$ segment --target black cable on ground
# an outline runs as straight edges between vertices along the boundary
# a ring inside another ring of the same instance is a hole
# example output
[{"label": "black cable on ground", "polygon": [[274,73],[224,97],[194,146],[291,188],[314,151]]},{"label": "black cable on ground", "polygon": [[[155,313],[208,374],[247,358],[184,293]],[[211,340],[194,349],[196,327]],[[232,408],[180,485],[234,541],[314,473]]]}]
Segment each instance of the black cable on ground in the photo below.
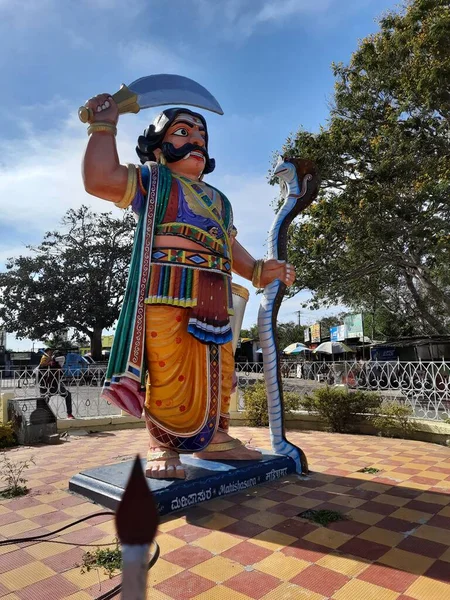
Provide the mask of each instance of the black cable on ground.
[{"label": "black cable on ground", "polygon": [[[92,547],[108,546],[111,544],[87,544],[67,542],[59,540],[47,539],[50,536],[55,535],[78,524],[95,517],[102,516],[115,516],[115,513],[110,511],[102,511],[104,512],[95,513],[79,519],[54,531],[39,535],[27,537],[28,538],[12,538],[4,540],[0,540],[0,546],[13,545],[18,543],[46,541],[59,544],[63,544],[75,546]],[[118,584],[117,586],[97,598],[97,600],[109,600],[118,594],[121,590],[122,584]],[[160,548],[155,540],[153,543],[155,549],[151,559],[149,560],[148,569],[149,569],[155,564],[159,557],[160,553]]]}]

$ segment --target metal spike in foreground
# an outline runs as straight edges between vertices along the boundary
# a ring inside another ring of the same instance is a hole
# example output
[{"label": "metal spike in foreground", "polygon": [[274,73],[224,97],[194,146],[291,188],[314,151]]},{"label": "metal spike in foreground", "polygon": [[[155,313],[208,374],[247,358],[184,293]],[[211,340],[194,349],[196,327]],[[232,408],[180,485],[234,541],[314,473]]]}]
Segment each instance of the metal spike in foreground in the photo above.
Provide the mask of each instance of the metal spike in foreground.
[{"label": "metal spike in foreground", "polygon": [[117,533],[122,547],[122,560],[123,564],[122,579],[122,600],[146,600],[146,583],[147,579],[149,547],[155,536],[159,520],[158,510],[153,496],[148,486],[142,467],[139,455],[137,455],[130,476],[115,517]]}]

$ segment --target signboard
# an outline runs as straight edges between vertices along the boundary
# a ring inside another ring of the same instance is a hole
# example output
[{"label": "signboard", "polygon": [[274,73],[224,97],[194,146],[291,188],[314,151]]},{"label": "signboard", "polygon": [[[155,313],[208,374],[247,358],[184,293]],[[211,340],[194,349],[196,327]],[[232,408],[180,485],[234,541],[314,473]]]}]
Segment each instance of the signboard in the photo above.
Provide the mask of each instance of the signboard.
[{"label": "signboard", "polygon": [[309,342],[311,341],[310,334],[310,328],[308,327],[304,329],[304,343]]},{"label": "signboard", "polygon": [[344,324],[346,328],[347,338],[356,338],[363,337],[363,317],[361,313],[349,315],[344,318]]},{"label": "signboard", "polygon": [[380,347],[378,348],[371,348],[371,360],[388,361],[397,360],[397,349],[394,347]]},{"label": "signboard", "polygon": [[346,329],[345,325],[338,325],[340,326],[331,327],[330,330],[330,338],[332,342],[344,341],[346,338]]},{"label": "signboard", "polygon": [[320,323],[315,323],[315,324],[311,326],[311,342],[315,343],[319,343],[321,340],[321,330]]},{"label": "signboard", "polygon": [[11,360],[15,360],[19,361],[24,360],[30,360],[31,358],[31,352],[13,352],[15,353],[11,353]]}]

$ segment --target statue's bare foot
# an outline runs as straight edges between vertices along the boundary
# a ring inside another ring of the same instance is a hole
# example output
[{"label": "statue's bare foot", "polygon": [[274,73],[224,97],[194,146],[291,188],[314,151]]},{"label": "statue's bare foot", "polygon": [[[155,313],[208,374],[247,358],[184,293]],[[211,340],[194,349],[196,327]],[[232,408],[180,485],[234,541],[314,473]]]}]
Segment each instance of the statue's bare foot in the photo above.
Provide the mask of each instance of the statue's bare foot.
[{"label": "statue's bare foot", "polygon": [[164,447],[152,447],[147,454],[147,463],[145,473],[146,477],[158,479],[185,479],[186,474],[183,466],[179,458],[179,454],[175,451]]},{"label": "statue's bare foot", "polygon": [[260,460],[262,457],[262,453],[257,449],[244,445],[243,443],[223,432],[217,431],[209,446],[204,450],[194,454],[195,457],[206,460]]}]

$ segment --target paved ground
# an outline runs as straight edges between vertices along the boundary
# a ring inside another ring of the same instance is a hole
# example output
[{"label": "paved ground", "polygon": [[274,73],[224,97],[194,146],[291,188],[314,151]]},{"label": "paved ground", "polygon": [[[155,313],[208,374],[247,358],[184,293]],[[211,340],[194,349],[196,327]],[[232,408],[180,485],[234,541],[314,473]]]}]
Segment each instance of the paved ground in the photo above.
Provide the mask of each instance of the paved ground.
[{"label": "paved ground", "polygon": [[[310,432],[292,433],[288,436],[306,451],[313,473],[307,479],[294,476],[204,504],[185,513],[163,519],[159,530],[160,558],[150,573],[148,599],[156,600],[449,600],[450,593],[450,448],[419,442]],[[81,517],[99,511],[97,506],[67,492],[68,479],[81,469],[113,462],[137,452],[145,452],[147,434],[143,429],[114,432],[69,439],[63,446],[13,449],[7,453],[12,459],[19,460],[33,455],[37,465],[28,471],[30,494],[22,499],[3,501],[0,506],[0,539],[29,536],[54,530]],[[81,574],[79,565],[84,549],[80,544],[100,544],[113,542],[115,526],[108,516],[80,524],[58,537],[68,545],[47,542],[0,547],[0,597],[4,600],[47,600],[96,598],[119,582],[117,577],[111,580],[102,573]],[[297,516],[309,508],[339,510],[347,519],[323,528]],[[261,447],[269,447],[267,430],[235,427],[234,434]],[[369,466],[381,469],[377,475],[359,473],[359,469]]]}]

